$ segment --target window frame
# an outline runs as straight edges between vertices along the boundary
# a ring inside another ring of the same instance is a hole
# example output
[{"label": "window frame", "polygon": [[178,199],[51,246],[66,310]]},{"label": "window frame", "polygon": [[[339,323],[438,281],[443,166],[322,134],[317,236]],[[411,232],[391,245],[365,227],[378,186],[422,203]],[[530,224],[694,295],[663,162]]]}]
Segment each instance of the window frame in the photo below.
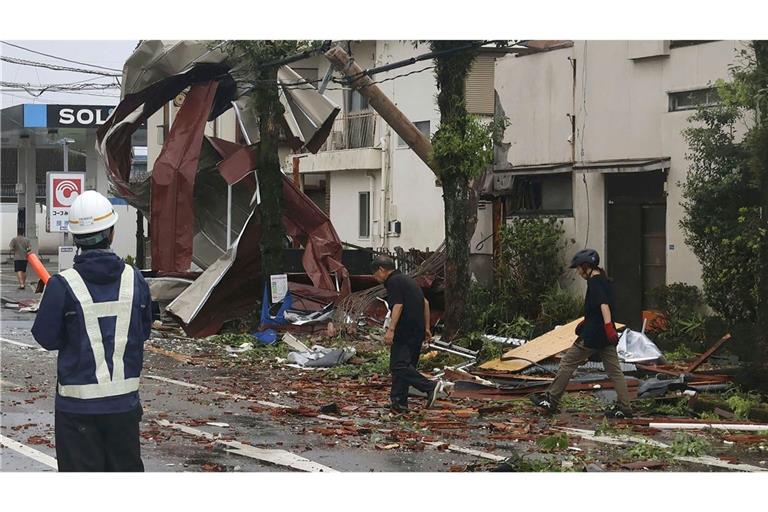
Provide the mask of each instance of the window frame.
[{"label": "window frame", "polygon": [[[431,140],[431,120],[423,120],[421,121],[416,121],[413,123],[427,138]],[[410,148],[408,144],[404,141],[400,135],[398,135],[396,149]],[[419,126],[421,124],[423,127],[423,123],[426,123],[426,131]]]},{"label": "window frame", "polygon": [[[668,112],[681,112],[693,110],[700,108],[704,108],[715,107],[721,103],[716,87],[710,86],[677,91],[667,91],[668,101]],[[693,103],[679,108],[676,103],[678,97],[679,99],[682,95],[705,92],[705,103]],[[716,101],[711,100],[713,94]]]},{"label": "window frame", "polygon": [[[529,183],[536,181],[540,183],[548,178],[559,177],[570,185],[570,208],[544,209],[545,208],[524,210],[520,209],[512,210],[509,204],[512,200],[513,193],[504,194],[504,215],[506,219],[515,218],[530,218],[543,217],[574,218],[574,193],[573,172],[566,172],[564,173],[530,174],[521,174],[520,178],[534,178]],[[541,185],[542,189],[541,191],[542,195],[541,201],[543,202],[543,185]]]},{"label": "window frame", "polygon": [[[365,240],[369,240],[371,237],[371,195],[370,191],[358,191],[358,239]],[[365,205],[365,223],[363,223],[363,204]],[[365,231],[363,233],[363,227],[365,227]],[[363,198],[365,198],[365,202],[363,203]]]}]

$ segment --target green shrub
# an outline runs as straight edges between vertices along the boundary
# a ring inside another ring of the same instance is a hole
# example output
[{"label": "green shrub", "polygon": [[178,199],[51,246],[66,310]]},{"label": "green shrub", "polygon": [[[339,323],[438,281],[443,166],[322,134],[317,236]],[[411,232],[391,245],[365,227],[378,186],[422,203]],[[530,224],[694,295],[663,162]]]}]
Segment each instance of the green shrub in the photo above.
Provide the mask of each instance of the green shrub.
[{"label": "green shrub", "polygon": [[556,286],[558,279],[562,274],[564,269],[563,252],[568,242],[563,238],[564,233],[562,222],[553,218],[534,218],[530,219],[516,219],[501,230],[501,251],[500,260],[497,266],[497,292],[494,296],[515,316],[520,315],[534,320],[540,316],[543,297]]},{"label": "green shrub", "polygon": [[702,293],[697,287],[681,283],[674,283],[669,285],[656,288],[651,291],[649,295],[651,299],[662,312],[666,319],[666,328],[655,335],[655,340],[662,349],[668,349],[674,346],[682,344],[699,350],[706,338],[707,317],[704,312],[705,306]]},{"label": "green shrub", "polygon": [[500,325],[496,330],[496,334],[503,337],[530,340],[533,336],[535,328],[534,324],[522,316],[518,316],[511,321],[511,322]]},{"label": "green shrub", "polygon": [[673,283],[668,285],[655,288],[649,294],[650,298],[657,308],[663,312],[668,317],[686,317],[698,312],[702,311],[704,304],[702,293],[697,287],[683,283]]},{"label": "green shrub", "polygon": [[557,285],[542,297],[541,308],[541,312],[537,321],[537,327],[539,331],[546,332],[558,325],[564,325],[582,316],[584,307],[583,299]]}]

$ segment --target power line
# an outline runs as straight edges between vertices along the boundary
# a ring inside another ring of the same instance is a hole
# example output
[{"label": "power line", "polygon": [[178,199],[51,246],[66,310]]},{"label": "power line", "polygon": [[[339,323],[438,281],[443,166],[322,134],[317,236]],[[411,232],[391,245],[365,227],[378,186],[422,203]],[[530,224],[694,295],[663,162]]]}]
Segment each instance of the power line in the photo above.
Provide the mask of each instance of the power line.
[{"label": "power line", "polygon": [[23,83],[0,81],[0,87],[29,89],[34,90],[98,90],[119,88],[118,84],[112,83],[88,83],[84,81],[69,83],[37,84]]},{"label": "power line", "polygon": [[47,92],[61,92],[84,91],[105,90],[119,88],[118,84],[100,84],[86,83],[62,84],[41,84],[37,85],[0,81],[0,87],[7,91],[23,91],[33,97],[38,97]]},{"label": "power line", "polygon": [[0,40],[1,43],[23,50],[40,55],[75,64],[77,64],[111,71],[120,72],[123,70],[112,68],[106,67],[88,63],[73,60],[64,58],[30,49],[25,47],[10,43],[9,42]]},{"label": "power line", "polygon": [[[433,69],[436,66],[432,65],[416,70],[375,81],[363,86],[357,88],[356,90],[409,76]],[[323,81],[322,79],[312,80],[305,79],[300,81],[290,82],[278,82],[278,85],[284,89],[298,89],[308,85],[315,85]],[[253,91],[255,88],[272,86],[276,82],[272,80],[258,80],[254,81],[247,81],[250,87],[238,96],[238,98]],[[337,84],[346,85],[348,87],[329,87],[325,90],[341,91],[350,89],[346,79],[333,78],[333,82]]]},{"label": "power line", "polygon": [[66,66],[62,66],[54,64],[32,61],[4,56],[0,56],[0,60],[14,64],[39,68],[44,68],[59,71],[64,71],[87,74],[111,77],[120,77],[120,74],[104,72],[104,71],[89,70],[81,68],[77,68]]}]

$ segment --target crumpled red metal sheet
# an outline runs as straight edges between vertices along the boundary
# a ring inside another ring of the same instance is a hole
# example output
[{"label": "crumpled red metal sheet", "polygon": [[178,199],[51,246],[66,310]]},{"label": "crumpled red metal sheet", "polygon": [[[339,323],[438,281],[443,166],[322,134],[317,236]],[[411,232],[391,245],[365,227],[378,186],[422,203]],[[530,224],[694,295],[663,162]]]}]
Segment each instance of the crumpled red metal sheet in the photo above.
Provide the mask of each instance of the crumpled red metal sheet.
[{"label": "crumpled red metal sheet", "polygon": [[[305,247],[302,263],[313,286],[289,282],[289,289],[298,296],[297,307],[310,310],[318,309],[347,295],[352,291],[348,271],[341,262],[342,244],[328,217],[284,175],[283,180],[284,207],[283,224],[288,234],[299,239]],[[179,302],[198,303],[195,310],[186,323],[182,318],[182,326],[187,334],[194,336],[205,336],[216,333],[226,321],[252,312],[261,295],[263,283],[260,266],[260,225],[257,209],[246,223],[238,240],[235,254],[231,265],[214,284],[205,297],[193,298],[198,292],[193,285],[179,296]],[[213,137],[207,137],[209,142],[222,158],[218,168],[225,166],[227,170],[222,175],[230,185],[243,180],[255,190],[255,181],[252,171],[255,162],[252,148]],[[333,275],[334,271],[339,282],[339,292]],[[182,296],[190,293],[190,300]]]},{"label": "crumpled red metal sheet", "polygon": [[150,229],[152,236],[152,262],[153,270],[159,272],[183,272],[189,270],[192,260],[192,248],[194,232],[194,211],[193,196],[195,179],[205,126],[215,97],[218,82],[213,81],[192,86],[172,126],[169,136],[153,168],[151,176],[152,183]]},{"label": "crumpled red metal sheet", "polygon": [[[307,196],[297,188],[291,180],[283,175],[283,224],[288,235],[299,240],[306,247],[301,261],[304,268],[315,287],[327,290],[336,290],[336,282],[331,274],[335,273],[338,280],[338,290],[342,298],[351,292],[349,273],[341,261],[343,250],[341,240],[327,215]],[[255,149],[212,137],[208,137],[211,144],[224,159],[218,166],[223,178],[231,185],[246,177],[255,185],[252,175],[248,177],[255,166]]]},{"label": "crumpled red metal sheet", "polygon": [[131,152],[132,147],[131,138],[134,133],[150,116],[184,89],[192,84],[209,81],[221,75],[224,70],[223,66],[207,65],[200,65],[188,72],[170,77],[137,93],[126,95],[121,101],[104,124],[97,129],[97,142],[100,152],[105,160],[108,176],[118,195],[127,200],[129,204],[143,211],[145,215],[149,215],[149,179],[142,183],[129,183],[132,159]]}]

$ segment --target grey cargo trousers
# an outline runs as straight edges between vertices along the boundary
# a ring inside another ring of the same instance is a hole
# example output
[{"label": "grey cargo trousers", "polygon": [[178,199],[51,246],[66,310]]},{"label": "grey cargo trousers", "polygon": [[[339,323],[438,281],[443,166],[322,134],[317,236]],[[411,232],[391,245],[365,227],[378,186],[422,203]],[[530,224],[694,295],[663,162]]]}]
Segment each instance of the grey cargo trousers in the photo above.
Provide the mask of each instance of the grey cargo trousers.
[{"label": "grey cargo trousers", "polygon": [[558,407],[561,398],[574,371],[594,354],[599,354],[606,372],[614,384],[614,389],[617,393],[618,403],[623,410],[631,410],[629,392],[621,369],[616,347],[615,345],[609,345],[601,349],[590,348],[585,346],[582,339],[578,339],[561,360],[560,366],[555,378],[548,391],[554,406]]}]

